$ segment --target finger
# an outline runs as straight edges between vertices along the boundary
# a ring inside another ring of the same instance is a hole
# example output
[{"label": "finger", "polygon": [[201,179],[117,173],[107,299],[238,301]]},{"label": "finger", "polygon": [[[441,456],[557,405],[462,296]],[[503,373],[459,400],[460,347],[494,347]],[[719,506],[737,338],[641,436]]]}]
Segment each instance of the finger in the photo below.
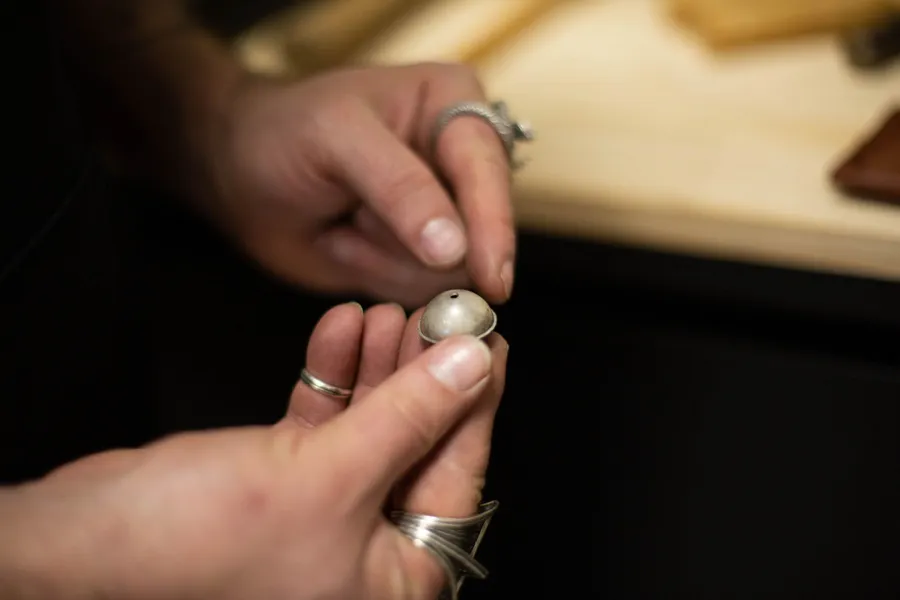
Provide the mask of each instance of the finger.
[{"label": "finger", "polygon": [[411,262],[418,262],[414,255],[401,243],[387,225],[370,209],[363,207],[354,214],[353,224],[360,233],[374,244],[381,247],[388,253],[398,258],[403,258]]},{"label": "finger", "polygon": [[440,134],[433,148],[431,142],[432,128],[441,111],[460,102],[472,101],[485,102],[485,96],[482,87],[473,71],[464,67],[447,69],[434,77],[434,82],[429,88],[428,108],[423,112],[422,135],[428,145],[428,151],[436,153],[432,159],[449,184],[466,225],[469,245],[467,263],[476,286],[491,302],[502,302],[508,299],[513,287],[516,238],[510,190],[510,166],[505,147],[493,127],[477,116],[463,116],[453,119]]},{"label": "finger", "polygon": [[[364,318],[362,307],[354,302],[335,307],[325,313],[316,326],[308,342],[305,368],[315,377],[337,387],[352,388],[355,382],[359,361],[360,348],[363,336]],[[306,427],[317,427],[346,408],[347,400],[333,397],[315,390],[300,380],[293,390],[287,413],[288,418]]]},{"label": "finger", "polygon": [[354,404],[363,401],[370,391],[379,385],[397,370],[397,361],[402,337],[407,321],[406,314],[402,307],[396,304],[382,304],[368,309],[365,314],[365,321],[359,370],[353,400]]},{"label": "finger", "polygon": [[408,261],[391,254],[362,235],[352,227],[343,227],[333,229],[322,235],[317,243],[338,264],[356,274],[357,287],[375,299],[400,302],[405,307],[421,306],[442,290],[469,287],[470,282],[467,273],[462,269],[447,271],[432,271],[415,262]]},{"label": "finger", "polygon": [[[413,466],[429,453],[475,404],[490,375],[492,355],[484,343],[469,336],[461,336],[441,342],[398,371],[368,395],[365,402],[353,405],[339,417],[317,431],[317,439],[322,446],[317,452],[330,457],[328,474],[332,485],[343,488],[348,501],[374,502],[380,508],[391,489]],[[357,494],[348,495],[347,482],[358,483]]]},{"label": "finger", "polygon": [[467,243],[461,219],[450,198],[428,165],[371,114],[360,111],[360,120],[356,125],[357,135],[341,137],[330,141],[333,153],[332,160],[338,175],[359,195],[396,235],[399,240],[424,264],[431,267],[448,268],[460,263],[466,253]]},{"label": "finger", "polygon": [[493,355],[492,374],[487,385],[473,411],[463,421],[438,447],[432,454],[406,481],[395,498],[396,506],[411,513],[428,514],[446,517],[467,517],[475,513],[481,501],[490,452],[495,417],[505,385],[508,350],[508,343],[498,334],[491,334],[488,343]]},{"label": "finger", "polygon": [[418,266],[390,254],[351,227],[337,227],[321,235],[317,243],[331,258],[340,264],[365,276],[373,275],[399,288],[413,285],[419,270]]},{"label": "finger", "polygon": [[425,309],[421,308],[415,312],[409,320],[403,335],[398,360],[398,366],[401,368],[416,358],[431,345],[423,340],[418,333],[418,323]]},{"label": "finger", "polygon": [[509,182],[509,171],[505,152],[494,131],[481,120],[469,118],[459,118],[450,123],[437,143],[437,162],[451,184],[466,225],[469,241],[468,267],[478,288],[490,301],[501,302],[509,300],[514,283],[514,267],[516,240]]}]

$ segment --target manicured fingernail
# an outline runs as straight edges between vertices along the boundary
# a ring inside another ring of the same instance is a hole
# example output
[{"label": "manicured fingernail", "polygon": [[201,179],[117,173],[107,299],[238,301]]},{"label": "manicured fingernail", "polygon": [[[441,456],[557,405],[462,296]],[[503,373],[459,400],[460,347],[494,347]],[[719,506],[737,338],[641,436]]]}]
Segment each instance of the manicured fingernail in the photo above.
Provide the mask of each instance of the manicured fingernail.
[{"label": "manicured fingernail", "polygon": [[429,365],[429,371],[435,378],[449,388],[461,392],[471,389],[487,377],[490,372],[492,356],[487,346],[482,342],[471,336],[466,336],[455,339],[437,347]]},{"label": "manicured fingernail", "polygon": [[506,296],[507,299],[511,297],[514,283],[514,269],[512,261],[507,261],[502,267],[500,271],[500,277],[503,283]]},{"label": "manicured fingernail", "polygon": [[422,242],[425,253],[430,261],[437,265],[445,265],[458,262],[463,256],[466,250],[466,241],[464,233],[458,225],[448,218],[437,218],[428,222],[422,232]]}]

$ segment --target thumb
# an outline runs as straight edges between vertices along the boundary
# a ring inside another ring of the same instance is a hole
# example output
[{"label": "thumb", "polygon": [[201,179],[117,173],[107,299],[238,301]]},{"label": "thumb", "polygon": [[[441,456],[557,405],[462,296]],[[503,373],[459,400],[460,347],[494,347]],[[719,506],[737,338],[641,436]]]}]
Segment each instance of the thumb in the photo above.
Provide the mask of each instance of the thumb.
[{"label": "thumb", "polygon": [[382,503],[392,487],[417,463],[422,460],[463,417],[473,409],[491,373],[492,354],[484,343],[469,335],[446,340],[432,347],[398,371],[368,394],[365,402],[354,404],[318,432],[320,441],[325,442],[331,476],[334,484],[346,488],[348,482],[364,481],[351,487],[369,501],[375,496]]}]

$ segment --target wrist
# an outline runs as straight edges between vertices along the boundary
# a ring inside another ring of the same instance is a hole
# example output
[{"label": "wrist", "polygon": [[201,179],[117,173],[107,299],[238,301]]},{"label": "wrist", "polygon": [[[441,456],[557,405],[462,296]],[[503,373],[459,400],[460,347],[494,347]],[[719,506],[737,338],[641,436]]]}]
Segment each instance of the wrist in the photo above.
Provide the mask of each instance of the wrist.
[{"label": "wrist", "polygon": [[183,188],[195,186],[204,179],[202,160],[209,147],[213,147],[233,95],[246,74],[224,43],[199,25],[188,23],[111,60],[95,60],[81,63],[89,107],[114,159],[129,171],[154,177],[180,192],[195,193]]},{"label": "wrist", "polygon": [[98,564],[102,562],[92,544],[89,523],[79,522],[73,529],[73,518],[62,522],[64,507],[42,493],[42,484],[36,483],[10,488],[0,488],[0,583],[0,598],[7,600],[79,600],[93,597],[91,580],[94,571],[83,568],[85,560]]},{"label": "wrist", "polygon": [[191,198],[204,199],[212,185],[212,154],[219,148],[234,98],[247,75],[221,41],[202,29],[193,29],[160,45],[134,65],[149,81],[145,90],[129,90],[133,95],[125,101],[132,107],[132,116],[142,130],[138,138],[143,154],[138,156],[138,169],[156,177],[175,191]]},{"label": "wrist", "polygon": [[43,567],[40,553],[36,551],[39,538],[43,537],[37,529],[33,518],[28,513],[25,487],[0,489],[0,537],[3,541],[0,545],[0,597],[12,600],[48,600],[55,597],[53,590],[56,576]]}]

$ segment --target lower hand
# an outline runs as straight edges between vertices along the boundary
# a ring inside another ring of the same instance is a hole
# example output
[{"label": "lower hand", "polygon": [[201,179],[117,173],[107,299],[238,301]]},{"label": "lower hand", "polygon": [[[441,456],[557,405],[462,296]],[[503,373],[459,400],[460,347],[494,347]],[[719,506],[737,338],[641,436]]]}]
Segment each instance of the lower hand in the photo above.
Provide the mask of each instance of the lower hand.
[{"label": "lower hand", "polygon": [[414,546],[385,519],[383,510],[389,499],[403,510],[445,516],[468,516],[476,511],[487,464],[493,420],[503,390],[507,345],[496,333],[485,344],[461,337],[424,349],[413,324],[397,306],[376,306],[364,314],[357,305],[342,305],[324,315],[308,346],[307,369],[331,384],[355,388],[350,406],[298,383],[284,419],[274,426],[177,435],[145,448],[104,453],[71,464],[28,486],[0,493],[0,522],[6,541],[0,549],[0,589],[18,581],[35,595],[16,596],[17,588],[4,597],[68,598],[114,597],[126,600],[181,598],[296,600],[326,598],[380,599],[436,597],[444,577],[430,555]]}]

